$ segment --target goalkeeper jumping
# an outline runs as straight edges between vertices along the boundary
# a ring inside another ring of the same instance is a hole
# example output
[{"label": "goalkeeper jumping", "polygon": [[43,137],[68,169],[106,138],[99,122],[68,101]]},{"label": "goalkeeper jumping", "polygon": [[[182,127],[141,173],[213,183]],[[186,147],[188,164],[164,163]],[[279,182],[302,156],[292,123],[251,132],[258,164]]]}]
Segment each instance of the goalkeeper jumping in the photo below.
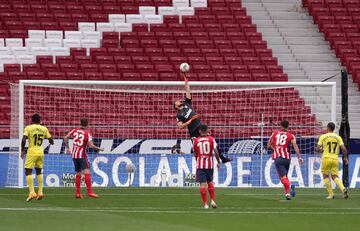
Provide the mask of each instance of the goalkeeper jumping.
[{"label": "goalkeeper jumping", "polygon": [[[177,110],[177,126],[180,128],[185,128],[187,127],[192,141],[194,140],[193,139],[200,136],[199,129],[200,124],[201,126],[201,122],[198,115],[197,115],[192,106],[192,100],[190,91],[190,87],[186,76],[184,72],[183,74],[182,72],[185,84],[185,100],[183,101],[179,100],[174,102],[174,109]],[[219,152],[221,161],[224,163],[231,161],[231,159],[222,155],[219,150]]]}]

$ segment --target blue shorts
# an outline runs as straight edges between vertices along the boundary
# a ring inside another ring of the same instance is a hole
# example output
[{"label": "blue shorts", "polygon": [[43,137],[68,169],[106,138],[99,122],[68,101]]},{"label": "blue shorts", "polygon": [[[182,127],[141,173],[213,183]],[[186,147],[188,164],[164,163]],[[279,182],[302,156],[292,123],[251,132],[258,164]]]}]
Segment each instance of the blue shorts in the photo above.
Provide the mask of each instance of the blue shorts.
[{"label": "blue shorts", "polygon": [[74,168],[75,166],[75,172],[80,172],[86,169],[89,169],[90,168],[90,164],[87,159],[88,158],[73,158]]},{"label": "blue shorts", "polygon": [[196,176],[196,181],[200,183],[208,183],[213,181],[213,171],[214,173],[213,169],[197,169]]},{"label": "blue shorts", "polygon": [[280,157],[274,159],[276,169],[279,176],[279,177],[283,178],[281,177],[287,176],[290,165],[290,159],[287,159]]}]

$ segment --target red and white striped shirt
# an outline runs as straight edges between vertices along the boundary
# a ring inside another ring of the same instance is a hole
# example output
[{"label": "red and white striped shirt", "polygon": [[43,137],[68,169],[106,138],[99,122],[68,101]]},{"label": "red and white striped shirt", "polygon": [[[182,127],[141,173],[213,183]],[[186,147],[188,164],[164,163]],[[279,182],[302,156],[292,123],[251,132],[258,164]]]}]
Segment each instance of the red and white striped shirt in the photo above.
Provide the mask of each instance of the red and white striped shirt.
[{"label": "red and white striped shirt", "polygon": [[205,136],[207,137],[198,137],[194,139],[193,148],[194,151],[196,155],[197,163],[197,169],[213,169],[214,167],[214,151],[216,147],[217,149],[217,144],[214,138],[210,136]]},{"label": "red and white striped shirt", "polygon": [[289,132],[281,130],[277,130],[271,135],[270,140],[272,140],[273,148],[274,149],[273,152],[272,159],[274,159],[280,157],[287,159],[290,159],[291,157],[291,153],[289,147],[290,142],[294,139],[295,139],[295,136]]},{"label": "red and white striped shirt", "polygon": [[86,151],[87,146],[88,142],[92,141],[92,137],[88,131],[84,129],[81,128],[77,128],[73,130],[67,135],[69,136],[73,139],[73,143],[72,158],[76,158],[74,159],[81,158],[87,158]]}]

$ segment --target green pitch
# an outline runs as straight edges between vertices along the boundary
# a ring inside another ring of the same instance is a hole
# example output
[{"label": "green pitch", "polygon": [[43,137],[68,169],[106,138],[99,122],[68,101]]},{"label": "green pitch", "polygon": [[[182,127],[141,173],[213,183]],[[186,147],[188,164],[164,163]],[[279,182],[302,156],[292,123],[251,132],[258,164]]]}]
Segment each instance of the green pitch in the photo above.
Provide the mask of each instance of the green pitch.
[{"label": "green pitch", "polygon": [[98,199],[91,199],[86,197],[82,200],[74,199],[74,189],[52,189],[44,189],[45,197],[42,201],[25,202],[27,189],[0,189],[0,231],[7,231],[33,231],[76,231],[81,230],[88,231],[92,230],[101,231],[132,231],[152,230],[159,231],[193,231],[207,230],[226,231],[230,230],[247,231],[255,230],[264,231],[323,231],[335,230],[356,231],[360,230],[360,189],[349,191],[350,198],[346,201],[338,194],[335,200],[325,200],[326,193],[325,189],[298,189],[296,198],[291,201],[285,201],[282,196],[282,189],[216,189],[218,209],[204,210],[201,205],[201,200],[197,189],[151,188],[128,188],[94,189],[102,197]]}]

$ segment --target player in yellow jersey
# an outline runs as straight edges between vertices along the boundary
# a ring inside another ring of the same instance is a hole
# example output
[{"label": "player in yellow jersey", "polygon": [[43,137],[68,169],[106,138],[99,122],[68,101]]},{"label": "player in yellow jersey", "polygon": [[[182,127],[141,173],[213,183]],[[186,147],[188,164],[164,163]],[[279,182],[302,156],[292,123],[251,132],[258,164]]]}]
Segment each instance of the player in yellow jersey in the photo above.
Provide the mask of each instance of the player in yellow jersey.
[{"label": "player in yellow jersey", "polygon": [[[48,139],[50,144],[53,146],[54,142],[48,130],[45,126],[40,125],[40,115],[36,113],[32,117],[32,124],[28,126],[24,129],[24,132],[21,145],[21,158],[23,159],[25,156],[25,148],[26,140],[28,140],[28,147],[26,156],[25,167],[25,172],[28,188],[29,186],[29,194],[27,200],[28,202],[35,198],[40,201],[43,197],[43,171],[42,173],[44,158],[44,150],[42,145],[44,139]],[[35,167],[38,181],[38,192],[36,195],[34,188],[34,181],[32,175],[32,171]]]},{"label": "player in yellow jersey", "polygon": [[329,173],[331,173],[331,177],[336,184],[342,192],[345,199],[349,198],[348,197],[348,193],[342,182],[340,180],[338,176],[338,161],[340,148],[343,154],[345,164],[349,163],[348,162],[347,155],[347,151],[345,146],[341,137],[334,132],[335,128],[335,124],[331,122],[327,124],[327,133],[320,136],[318,143],[317,150],[318,151],[323,153],[322,158],[322,164],[321,169],[323,176],[324,181],[328,192],[328,196],[327,199],[333,199],[335,198],[331,183],[329,177]]}]

